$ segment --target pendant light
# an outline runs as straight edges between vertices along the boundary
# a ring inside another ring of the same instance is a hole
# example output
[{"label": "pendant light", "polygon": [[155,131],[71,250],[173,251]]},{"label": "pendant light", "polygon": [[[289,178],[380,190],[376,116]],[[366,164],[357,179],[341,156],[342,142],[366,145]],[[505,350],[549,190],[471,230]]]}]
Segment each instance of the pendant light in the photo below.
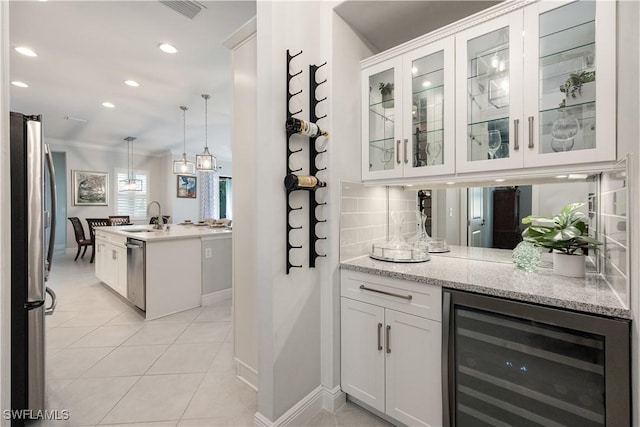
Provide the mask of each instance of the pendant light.
[{"label": "pendant light", "polygon": [[206,94],[201,95],[205,102],[205,147],[203,153],[196,155],[196,170],[204,172],[213,172],[217,170],[217,161],[215,156],[211,155],[208,149],[207,138],[208,134],[207,119],[207,106],[210,95]]},{"label": "pendant light", "polygon": [[180,108],[183,112],[183,147],[182,160],[173,160],[173,174],[195,174],[195,164],[187,160],[186,151],[186,112],[189,108],[185,106],[180,106]]},{"label": "pendant light", "polygon": [[135,179],[135,175],[133,169],[133,153],[132,142],[137,138],[129,136],[123,139],[128,143],[127,151],[128,173],[128,179],[122,180],[119,181],[119,192],[121,193],[142,191],[143,185],[142,180]]}]

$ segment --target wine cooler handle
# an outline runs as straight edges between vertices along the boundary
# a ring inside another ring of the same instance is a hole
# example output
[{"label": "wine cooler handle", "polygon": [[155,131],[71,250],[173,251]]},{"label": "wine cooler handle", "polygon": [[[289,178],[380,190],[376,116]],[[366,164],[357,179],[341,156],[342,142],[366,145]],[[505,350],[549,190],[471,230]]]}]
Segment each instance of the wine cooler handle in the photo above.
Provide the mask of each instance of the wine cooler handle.
[{"label": "wine cooler handle", "polygon": [[409,162],[408,159],[408,139],[404,139],[404,161],[406,165]]},{"label": "wine cooler handle", "polygon": [[455,425],[452,422],[450,403],[450,387],[453,387],[449,383],[449,358],[450,344],[451,298],[451,294],[448,292],[444,292],[443,295],[442,320],[442,344],[441,349],[442,401],[443,427],[451,427]]},{"label": "wine cooler handle", "polygon": [[382,325],[383,327],[382,323],[378,323],[377,328],[378,328],[377,331],[378,347],[378,351],[382,350],[383,349],[381,341],[382,337],[381,339]]},{"label": "wine cooler handle", "polygon": [[399,164],[401,163],[400,156],[400,146],[401,142],[402,141],[398,140],[395,142],[397,143],[396,152],[396,158],[397,164]]},{"label": "wine cooler handle", "polygon": [[391,327],[392,326],[388,325],[386,327],[386,352],[387,354],[391,353],[390,342],[390,331]]},{"label": "wine cooler handle", "polygon": [[534,136],[534,126],[533,128],[534,120],[534,116],[529,116],[528,119],[528,133],[529,139],[528,148],[533,150],[534,146],[534,140],[533,142]]},{"label": "wine cooler handle", "polygon": [[519,119],[514,119],[513,124],[514,122],[514,151],[518,151],[519,149]]}]

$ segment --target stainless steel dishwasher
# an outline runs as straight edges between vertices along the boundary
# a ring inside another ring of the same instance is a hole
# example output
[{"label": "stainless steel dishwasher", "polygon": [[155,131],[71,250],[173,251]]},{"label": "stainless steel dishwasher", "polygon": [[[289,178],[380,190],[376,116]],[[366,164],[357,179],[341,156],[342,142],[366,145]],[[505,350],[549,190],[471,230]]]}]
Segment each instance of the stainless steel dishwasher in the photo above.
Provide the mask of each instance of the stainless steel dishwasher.
[{"label": "stainless steel dishwasher", "polygon": [[135,305],[142,310],[146,310],[146,270],[145,241],[128,238],[127,241],[127,298]]}]

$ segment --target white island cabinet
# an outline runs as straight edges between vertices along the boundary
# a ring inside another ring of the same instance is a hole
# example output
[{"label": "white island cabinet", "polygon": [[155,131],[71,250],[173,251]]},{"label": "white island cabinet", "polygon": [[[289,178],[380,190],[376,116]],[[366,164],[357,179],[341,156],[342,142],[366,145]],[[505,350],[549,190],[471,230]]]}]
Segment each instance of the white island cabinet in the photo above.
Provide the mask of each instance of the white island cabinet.
[{"label": "white island cabinet", "polygon": [[441,365],[441,288],[434,286],[381,277],[357,272],[342,270],[341,275],[341,376],[342,390],[358,401],[406,425],[419,426],[442,426]]},{"label": "white island cabinet", "polygon": [[128,268],[133,268],[127,262],[127,240],[132,239],[144,242],[145,252],[144,274],[145,290],[145,319],[150,320],[200,306],[206,293],[207,301],[213,301],[210,294],[212,287],[211,281],[216,280],[214,289],[222,294],[231,287],[230,280],[224,280],[225,274],[220,278],[210,272],[216,271],[216,264],[224,269],[229,260],[221,255],[227,252],[231,255],[231,231],[226,229],[216,229],[207,227],[170,225],[169,230],[155,230],[148,226],[135,226],[101,227],[96,228],[96,276],[123,297],[128,298],[127,277]]}]

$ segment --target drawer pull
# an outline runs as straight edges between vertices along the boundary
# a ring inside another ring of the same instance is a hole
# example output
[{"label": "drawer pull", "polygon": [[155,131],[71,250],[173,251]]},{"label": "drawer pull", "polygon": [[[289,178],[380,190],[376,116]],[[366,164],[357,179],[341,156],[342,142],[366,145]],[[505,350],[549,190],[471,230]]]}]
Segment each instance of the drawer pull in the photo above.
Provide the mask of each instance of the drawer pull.
[{"label": "drawer pull", "polygon": [[379,351],[383,349],[381,341],[381,337],[382,327],[383,326],[382,323],[378,323],[378,337],[377,335],[378,341],[378,349]]},{"label": "drawer pull", "polygon": [[533,150],[534,146],[534,125],[533,127],[534,120],[534,116],[529,116],[528,119],[529,125],[528,129],[529,135],[529,141],[528,148]]},{"label": "drawer pull", "polygon": [[408,157],[408,139],[404,139],[404,160],[405,164],[409,162]]},{"label": "drawer pull", "polygon": [[514,151],[518,151],[519,149],[519,141],[518,137],[519,131],[519,119],[514,119]]},{"label": "drawer pull", "polygon": [[392,326],[388,325],[386,327],[386,344],[387,350],[386,348],[386,353],[391,353],[390,342],[390,331],[391,327]]},{"label": "drawer pull", "polygon": [[370,288],[363,286],[365,285],[361,285],[359,287],[361,290],[365,290],[382,294],[392,296],[409,300],[412,300],[412,295],[403,295],[389,292]]}]

